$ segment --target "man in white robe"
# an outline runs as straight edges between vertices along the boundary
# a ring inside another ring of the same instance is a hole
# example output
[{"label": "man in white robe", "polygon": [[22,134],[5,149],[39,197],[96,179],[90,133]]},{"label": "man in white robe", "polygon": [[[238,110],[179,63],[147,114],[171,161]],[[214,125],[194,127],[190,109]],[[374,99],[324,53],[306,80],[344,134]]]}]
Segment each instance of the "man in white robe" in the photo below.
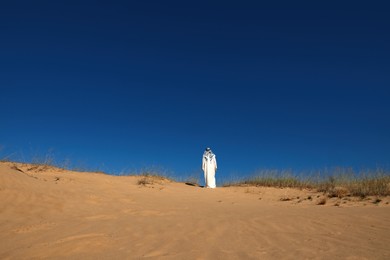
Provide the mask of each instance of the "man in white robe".
[{"label": "man in white robe", "polygon": [[215,175],[217,168],[217,164],[216,157],[213,153],[210,148],[206,148],[206,149],[203,155],[202,164],[202,170],[204,171],[205,185],[206,188],[216,188],[216,184]]}]

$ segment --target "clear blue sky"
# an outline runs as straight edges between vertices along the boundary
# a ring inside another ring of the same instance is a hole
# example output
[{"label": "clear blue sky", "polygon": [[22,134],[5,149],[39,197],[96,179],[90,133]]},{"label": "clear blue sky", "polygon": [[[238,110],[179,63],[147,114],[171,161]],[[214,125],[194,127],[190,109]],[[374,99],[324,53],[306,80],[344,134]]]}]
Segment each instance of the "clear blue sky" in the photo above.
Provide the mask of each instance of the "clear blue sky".
[{"label": "clear blue sky", "polygon": [[57,160],[68,158],[76,164],[80,162],[89,167],[101,167],[110,172],[149,166],[162,166],[178,175],[200,170],[203,149],[209,145],[217,155],[220,176],[247,174],[262,168],[314,169],[338,166],[363,168],[390,167],[390,9],[386,1],[270,1],[198,1],[191,3],[183,1],[3,1],[0,5],[0,143],[3,155],[15,152],[15,158],[30,160],[34,153],[44,154],[51,148]]}]

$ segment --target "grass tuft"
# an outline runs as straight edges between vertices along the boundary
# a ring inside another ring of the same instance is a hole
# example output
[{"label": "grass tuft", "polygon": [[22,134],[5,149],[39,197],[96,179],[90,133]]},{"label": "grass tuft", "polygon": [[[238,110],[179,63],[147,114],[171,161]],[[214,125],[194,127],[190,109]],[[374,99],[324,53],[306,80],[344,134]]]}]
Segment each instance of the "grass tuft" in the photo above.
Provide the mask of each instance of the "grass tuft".
[{"label": "grass tuft", "polygon": [[319,172],[315,175],[311,174],[305,174],[297,175],[290,171],[264,170],[249,178],[234,182],[225,183],[224,186],[259,186],[266,187],[289,188],[310,189],[314,189],[325,194],[329,198],[335,197],[342,198],[352,196],[364,198],[368,196],[386,196],[390,195],[390,173],[380,169],[373,171],[360,172],[356,173],[350,169],[335,168],[337,169],[330,171]]},{"label": "grass tuft", "polygon": [[327,201],[326,197],[324,197],[320,198],[317,202],[317,205],[325,205]]},{"label": "grass tuft", "polygon": [[138,185],[144,185],[142,186],[157,184],[162,184],[173,181],[172,179],[166,176],[162,173],[156,172],[145,172],[139,175],[142,177],[142,178],[137,181]]},{"label": "grass tuft", "polygon": [[[238,179],[239,173],[228,182],[223,183],[223,187],[234,186],[257,186],[283,188],[292,188],[316,190],[323,193],[327,198],[344,198],[352,196],[359,197],[363,199],[369,196],[390,196],[390,172],[382,169],[371,170],[362,172],[356,172],[349,168],[333,168],[335,169],[312,172],[305,172],[298,174],[290,170],[261,170],[251,177]],[[28,164],[29,168],[24,170],[38,172],[50,170],[54,168],[81,171],[104,173],[103,168],[95,169],[90,168],[78,163],[78,166],[73,166],[68,159],[61,163],[54,159],[53,150],[49,149],[45,155],[35,153],[28,162],[23,159],[15,159],[15,154],[4,155],[4,147],[0,145],[0,162],[19,162]],[[143,177],[139,181],[139,185],[144,185],[156,183],[161,183],[169,181],[180,181],[193,186],[199,186],[201,173],[195,172],[187,176],[172,178],[173,174],[162,168],[151,167],[132,173],[121,173],[118,175],[138,175]],[[313,200],[310,196],[309,200]]]}]

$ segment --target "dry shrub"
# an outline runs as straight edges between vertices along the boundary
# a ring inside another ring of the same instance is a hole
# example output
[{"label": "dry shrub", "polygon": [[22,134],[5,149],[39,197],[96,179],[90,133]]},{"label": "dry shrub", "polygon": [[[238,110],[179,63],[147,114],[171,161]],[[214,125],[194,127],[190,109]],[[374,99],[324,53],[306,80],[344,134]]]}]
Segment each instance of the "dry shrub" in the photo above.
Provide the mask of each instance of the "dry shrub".
[{"label": "dry shrub", "polygon": [[351,182],[348,188],[353,196],[358,196],[363,198],[367,196],[374,196],[372,195],[381,196],[386,196],[390,195],[390,176],[377,176],[375,177],[366,177],[362,179]]},{"label": "dry shrub", "polygon": [[148,184],[154,184],[153,180],[150,178],[146,177],[142,177],[142,178],[138,180],[138,185],[141,185],[146,186]]},{"label": "dry shrub", "polygon": [[19,168],[18,168],[16,164],[13,164],[11,167],[11,169],[22,172],[24,171],[22,170]]},{"label": "dry shrub", "polygon": [[29,168],[26,170],[28,171],[41,172],[46,171],[53,168],[53,166],[46,164],[31,164]]},{"label": "dry shrub", "polygon": [[348,189],[344,187],[337,186],[332,189],[328,191],[328,197],[333,198],[331,197],[335,197],[342,198],[348,196],[350,193]]},{"label": "dry shrub", "polygon": [[352,196],[364,198],[368,196],[386,196],[390,195],[390,177],[389,173],[379,169],[373,172],[367,172],[362,174],[358,174],[354,173],[350,170],[343,173],[339,170],[338,175],[328,177],[328,179],[318,182],[317,186],[317,190],[326,194],[330,197],[335,197],[342,198],[346,196]]},{"label": "dry shrub", "polygon": [[323,197],[319,199],[316,204],[319,205],[325,205],[327,201],[326,197]]},{"label": "dry shrub", "polygon": [[144,173],[140,176],[142,176],[142,178],[138,180],[138,185],[142,185],[144,186],[148,185],[159,184],[161,185],[168,182],[171,182],[171,180],[167,177],[154,173]]},{"label": "dry shrub", "polygon": [[245,185],[256,186],[270,187],[287,188],[297,188],[301,189],[306,188],[313,188],[313,183],[309,179],[305,178],[299,177],[290,171],[266,170],[262,170],[255,175],[251,177],[234,182],[225,183],[223,186],[227,187],[228,186],[241,186]]}]

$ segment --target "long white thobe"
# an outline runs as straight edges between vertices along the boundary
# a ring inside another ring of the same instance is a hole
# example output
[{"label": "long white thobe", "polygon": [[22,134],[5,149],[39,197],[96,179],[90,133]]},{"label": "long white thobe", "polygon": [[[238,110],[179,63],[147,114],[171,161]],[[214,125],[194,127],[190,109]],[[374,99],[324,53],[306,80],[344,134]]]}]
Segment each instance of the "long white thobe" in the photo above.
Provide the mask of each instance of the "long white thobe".
[{"label": "long white thobe", "polygon": [[205,185],[206,188],[216,188],[216,184],[215,175],[217,169],[217,165],[216,156],[214,155],[211,157],[207,156],[203,156],[202,165],[202,170],[204,171]]}]

